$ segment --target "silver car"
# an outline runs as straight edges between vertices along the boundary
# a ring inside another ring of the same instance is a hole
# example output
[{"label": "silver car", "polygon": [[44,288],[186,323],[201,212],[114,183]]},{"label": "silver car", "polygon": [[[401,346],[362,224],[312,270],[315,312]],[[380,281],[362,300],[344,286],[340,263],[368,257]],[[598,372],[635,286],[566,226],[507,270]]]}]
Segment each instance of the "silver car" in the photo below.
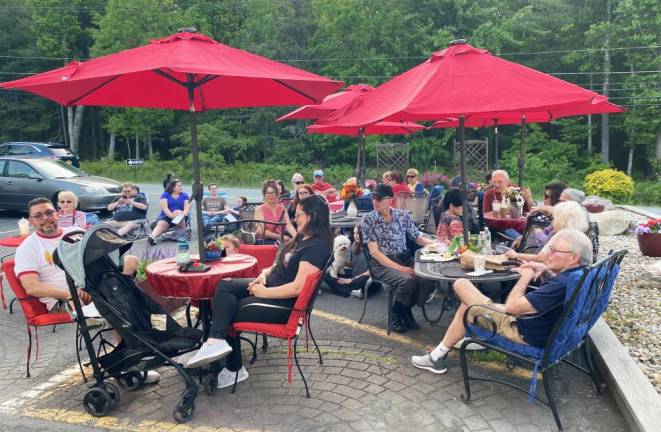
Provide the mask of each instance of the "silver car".
[{"label": "silver car", "polygon": [[65,190],[73,191],[79,199],[79,209],[85,211],[106,210],[108,204],[120,195],[121,189],[121,184],[114,180],[102,177],[92,176],[79,169],[61,161],[42,158],[24,158],[0,157],[0,208],[10,210],[26,210],[28,202],[32,199],[38,197],[47,197],[56,203],[58,192]]}]

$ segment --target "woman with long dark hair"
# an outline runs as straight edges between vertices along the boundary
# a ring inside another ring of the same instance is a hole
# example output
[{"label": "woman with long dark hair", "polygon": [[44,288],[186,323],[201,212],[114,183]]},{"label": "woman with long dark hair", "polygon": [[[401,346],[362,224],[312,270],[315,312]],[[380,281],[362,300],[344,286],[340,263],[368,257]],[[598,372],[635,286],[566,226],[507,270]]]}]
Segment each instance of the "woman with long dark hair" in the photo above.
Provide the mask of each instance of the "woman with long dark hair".
[{"label": "woman with long dark hair", "polygon": [[296,210],[295,218],[297,223],[296,234],[292,240],[286,243],[275,264],[270,268],[263,270],[256,279],[230,279],[220,281],[216,289],[213,304],[213,320],[208,339],[188,362],[186,366],[190,368],[199,367],[229,355],[226,366],[218,375],[218,388],[232,386],[237,370],[239,382],[248,379],[248,373],[242,364],[240,338],[227,334],[232,322],[253,322],[283,324],[287,322],[293,306],[304,285],[306,278],[310,275],[321,270],[330,258],[332,247],[332,237],[329,219],[329,210],[325,201],[319,197],[313,196],[301,200]]}]

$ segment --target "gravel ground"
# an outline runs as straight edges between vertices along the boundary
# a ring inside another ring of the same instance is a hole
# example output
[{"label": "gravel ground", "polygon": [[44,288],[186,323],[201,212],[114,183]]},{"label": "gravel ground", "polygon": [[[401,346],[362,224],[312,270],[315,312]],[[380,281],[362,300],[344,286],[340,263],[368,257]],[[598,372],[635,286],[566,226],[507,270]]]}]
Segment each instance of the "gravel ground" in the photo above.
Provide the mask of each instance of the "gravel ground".
[{"label": "gravel ground", "polygon": [[[605,314],[606,320],[623,345],[627,347],[631,356],[655,387],[657,392],[661,393],[661,284],[644,283],[650,279],[645,269],[660,258],[643,257],[639,249],[635,235],[600,236],[600,257],[604,256],[610,250],[627,249],[628,253],[625,257],[623,263],[609,307]],[[636,222],[647,221],[645,217],[631,212],[633,218]]]}]

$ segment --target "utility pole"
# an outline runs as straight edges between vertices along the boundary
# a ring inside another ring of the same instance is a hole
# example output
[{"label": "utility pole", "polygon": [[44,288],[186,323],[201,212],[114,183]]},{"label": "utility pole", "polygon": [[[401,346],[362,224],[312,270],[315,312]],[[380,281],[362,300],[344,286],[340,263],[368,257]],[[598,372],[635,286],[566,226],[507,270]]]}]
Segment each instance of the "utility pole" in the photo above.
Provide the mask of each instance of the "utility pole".
[{"label": "utility pole", "polygon": [[[601,152],[602,156],[601,159],[602,163],[609,164],[609,115],[607,113],[602,114],[601,135]],[[609,84],[611,68],[610,51],[610,31],[607,31],[605,40],[604,59],[604,67],[603,90],[602,92],[604,96],[608,97],[609,93]],[[610,30],[611,19],[612,15],[612,4],[611,0],[607,0],[607,21],[609,29]]]}]

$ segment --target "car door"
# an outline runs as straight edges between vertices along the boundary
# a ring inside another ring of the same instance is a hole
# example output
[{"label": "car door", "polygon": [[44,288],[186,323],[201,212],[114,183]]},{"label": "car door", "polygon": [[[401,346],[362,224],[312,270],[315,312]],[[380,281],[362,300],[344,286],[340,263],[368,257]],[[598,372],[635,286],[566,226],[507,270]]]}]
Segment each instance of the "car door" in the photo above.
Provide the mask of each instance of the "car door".
[{"label": "car door", "polygon": [[4,206],[6,206],[9,198],[8,193],[9,188],[6,181],[7,179],[5,175],[5,170],[6,161],[1,159],[0,160],[0,208],[9,208]]},{"label": "car door", "polygon": [[5,175],[3,179],[7,188],[8,199],[6,201],[12,209],[23,210],[27,209],[28,202],[34,198],[44,196],[46,185],[41,175],[26,162],[15,160],[6,160]]}]

